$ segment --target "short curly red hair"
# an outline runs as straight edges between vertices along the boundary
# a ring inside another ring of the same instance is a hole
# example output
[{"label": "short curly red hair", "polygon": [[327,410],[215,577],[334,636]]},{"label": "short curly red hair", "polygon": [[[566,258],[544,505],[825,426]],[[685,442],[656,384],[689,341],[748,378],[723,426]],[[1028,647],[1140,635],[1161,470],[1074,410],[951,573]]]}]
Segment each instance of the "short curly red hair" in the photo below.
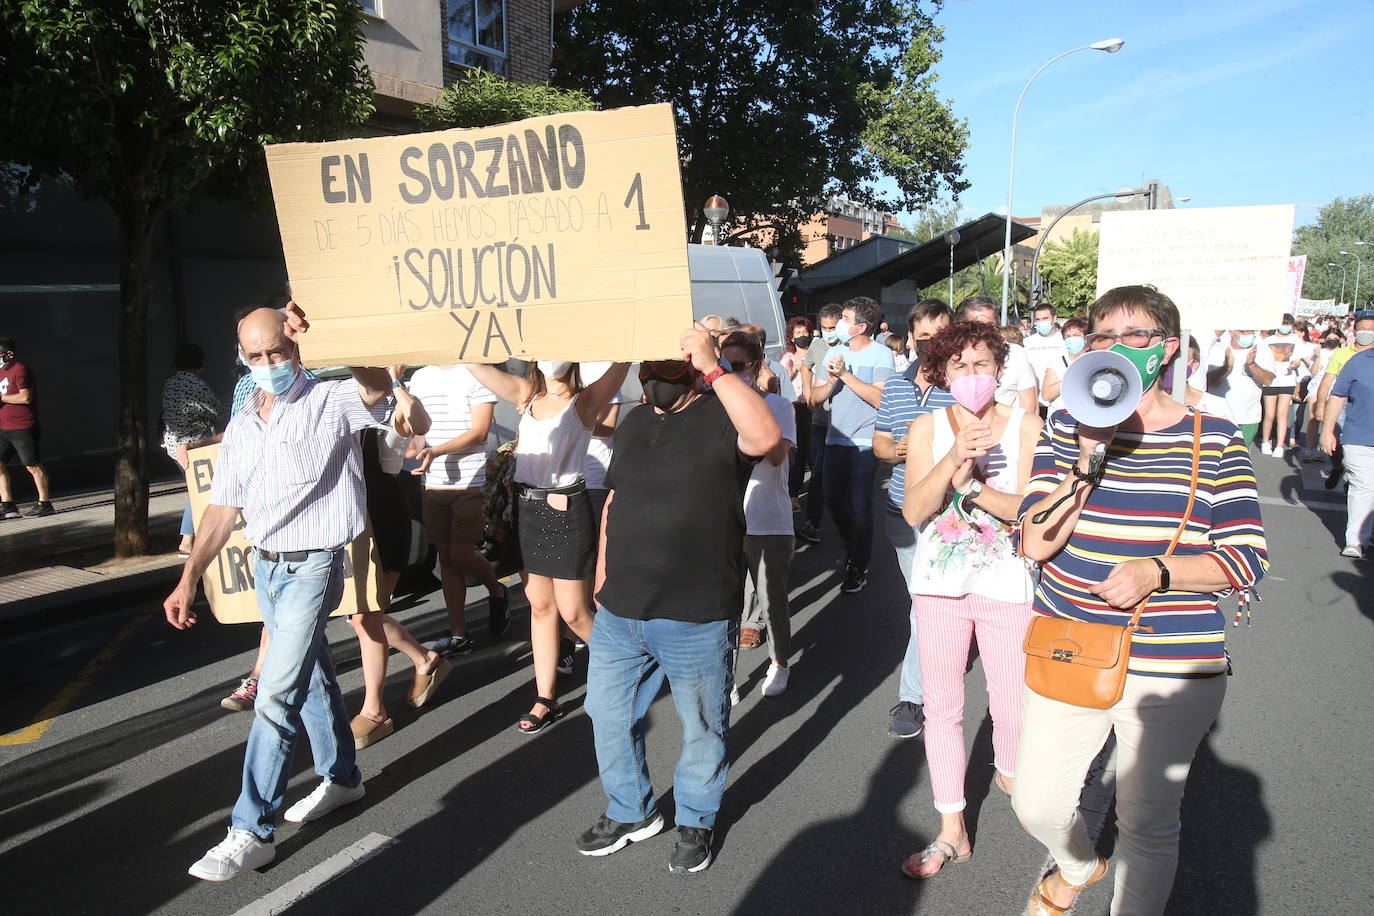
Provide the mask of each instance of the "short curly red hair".
[{"label": "short curly red hair", "polygon": [[947,364],[962,354],[965,349],[981,344],[985,345],[994,357],[999,372],[1005,365],[1010,346],[1003,338],[996,324],[967,320],[958,320],[948,325],[929,339],[921,359],[925,374],[935,386],[947,390],[949,386],[946,371]]}]

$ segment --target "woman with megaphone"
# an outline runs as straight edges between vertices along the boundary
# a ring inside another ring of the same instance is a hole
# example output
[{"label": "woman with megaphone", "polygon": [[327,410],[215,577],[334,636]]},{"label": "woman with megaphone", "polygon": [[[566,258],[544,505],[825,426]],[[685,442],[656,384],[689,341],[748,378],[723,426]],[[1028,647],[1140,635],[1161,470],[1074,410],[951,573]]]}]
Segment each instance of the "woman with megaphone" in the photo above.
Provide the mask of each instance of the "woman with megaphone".
[{"label": "woman with megaphone", "polygon": [[1052,414],[1041,436],[1021,513],[1021,545],[1025,556],[1042,563],[1031,627],[1026,631],[1026,688],[1013,805],[1024,827],[1048,848],[1057,865],[1032,891],[1026,912],[1042,916],[1065,913],[1082,890],[1105,876],[1109,863],[1097,854],[1077,805],[1087,770],[1111,732],[1117,739],[1117,865],[1111,914],[1159,914],[1169,899],[1177,864],[1180,804],[1193,754],[1221,709],[1228,665],[1219,596],[1254,585],[1268,567],[1267,551],[1248,446],[1234,423],[1202,413],[1172,399],[1158,378],[1180,349],[1180,318],[1173,301],[1151,286],[1110,289],[1090,309],[1087,354],[1064,373],[1065,410]]},{"label": "woman with megaphone", "polygon": [[934,876],[947,864],[967,862],[973,852],[965,822],[964,681],[971,640],[976,638],[988,689],[998,785],[1009,794],[1015,777],[1025,660],[1019,644],[1031,615],[1032,584],[1026,561],[1015,553],[1011,523],[1018,512],[1042,423],[1035,413],[997,403],[993,398],[1010,349],[995,325],[965,320],[948,325],[926,343],[922,369],[935,387],[947,389],[957,403],[914,419],[908,435],[903,517],[918,530],[909,583],[921,665],[921,690],[924,698],[926,755],[940,828],[934,842],[902,863],[903,874],[916,879]]}]

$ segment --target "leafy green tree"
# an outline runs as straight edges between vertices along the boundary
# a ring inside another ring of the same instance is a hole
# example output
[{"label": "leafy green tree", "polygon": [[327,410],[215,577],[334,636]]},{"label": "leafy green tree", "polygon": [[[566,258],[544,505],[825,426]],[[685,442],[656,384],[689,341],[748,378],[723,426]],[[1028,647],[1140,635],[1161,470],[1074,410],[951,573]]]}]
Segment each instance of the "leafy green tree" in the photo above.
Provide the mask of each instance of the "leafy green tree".
[{"label": "leafy green tree", "polygon": [[119,224],[120,321],[119,326],[120,405],[115,483],[116,555],[131,556],[146,552],[148,484],[146,330],[152,275],[152,241],[167,210],[200,192],[221,192],[240,200],[265,186],[262,145],[271,142],[336,138],[361,125],[372,112],[371,77],[361,59],[361,17],[355,0],[243,0],[229,4],[196,0],[26,0],[0,5],[0,75],[6,87],[0,106],[0,162],[21,163],[8,169],[11,182],[31,189],[41,179],[68,180],[88,196],[108,203]]},{"label": "leafy green tree", "polygon": [[1085,313],[1096,297],[1096,292],[1099,240],[1099,232],[1075,229],[1067,239],[1057,238],[1047,243],[1039,261],[1039,272],[1047,282],[1046,299],[1053,304],[1060,318]]},{"label": "leafy green tree", "polygon": [[480,69],[468,70],[429,104],[418,107],[415,112],[418,125],[425,130],[484,127],[534,117],[595,109],[595,102],[584,92],[545,85],[512,81]]},{"label": "leafy green tree", "polygon": [[[603,108],[668,101],[675,107],[690,241],[700,241],[706,223],[699,207],[712,194],[724,194],[733,209],[727,236],[739,237],[767,228],[776,231],[780,260],[797,264],[795,227],[822,209],[828,194],[835,193],[887,210],[911,210],[967,188],[960,176],[968,129],[937,95],[931,69],[938,60],[939,31],[914,0],[638,0],[632,3],[591,0],[560,16],[553,78],[558,85],[583,89]],[[895,179],[900,192],[897,200],[879,200],[869,185],[883,174]]]},{"label": "leafy green tree", "polygon": [[[1314,299],[1336,299],[1341,291],[1341,270],[1326,266],[1330,263],[1346,266],[1346,300],[1353,301],[1357,262],[1354,257],[1339,254],[1342,250],[1355,253],[1365,264],[1361,272],[1360,297],[1367,304],[1374,293],[1374,194],[1363,194],[1348,198],[1337,198],[1320,208],[1317,222],[1295,228],[1292,254],[1307,255],[1308,259],[1303,285],[1303,297]],[[1355,243],[1360,241],[1371,243],[1357,247]]]}]

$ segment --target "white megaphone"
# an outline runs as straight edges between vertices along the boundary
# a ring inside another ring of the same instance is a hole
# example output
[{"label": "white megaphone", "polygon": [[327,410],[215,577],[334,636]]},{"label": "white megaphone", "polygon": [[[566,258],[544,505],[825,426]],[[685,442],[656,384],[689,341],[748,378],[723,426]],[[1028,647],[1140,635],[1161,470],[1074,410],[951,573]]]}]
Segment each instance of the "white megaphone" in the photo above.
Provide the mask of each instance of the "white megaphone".
[{"label": "white megaphone", "polygon": [[1082,425],[1101,428],[1116,426],[1135,411],[1143,395],[1142,377],[1133,363],[1123,355],[1107,350],[1095,350],[1084,354],[1071,364],[1064,373],[1061,392],[1065,408]]}]

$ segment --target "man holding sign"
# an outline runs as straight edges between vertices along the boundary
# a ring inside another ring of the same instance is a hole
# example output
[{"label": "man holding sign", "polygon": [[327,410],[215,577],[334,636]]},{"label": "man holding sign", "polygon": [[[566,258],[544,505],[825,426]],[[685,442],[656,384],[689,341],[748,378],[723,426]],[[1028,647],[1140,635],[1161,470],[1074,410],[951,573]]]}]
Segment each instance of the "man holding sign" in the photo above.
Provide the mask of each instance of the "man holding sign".
[{"label": "man holding sign", "polygon": [[363,796],[364,788],[354,754],[354,741],[323,631],[329,615],[338,605],[343,594],[344,550],[364,529],[366,507],[358,433],[383,419],[390,382],[384,369],[353,369],[355,382],[319,382],[302,374],[297,336],[308,327],[300,308],[291,304],[286,315],[267,307],[250,313],[239,325],[240,351],[259,389],[226,428],[209,506],[202,517],[194,550],[178,586],[164,603],[167,620],[180,630],[197,622],[192,606],[198,581],[229,538],[241,509],[257,553],[254,574],[259,609],[270,637],[246,751],[241,789],[227,837],[189,868],[191,876],[219,882],[273,861],[275,816],[283,801],[297,734],[305,727],[322,784],[284,814],[287,822],[304,823]]}]

